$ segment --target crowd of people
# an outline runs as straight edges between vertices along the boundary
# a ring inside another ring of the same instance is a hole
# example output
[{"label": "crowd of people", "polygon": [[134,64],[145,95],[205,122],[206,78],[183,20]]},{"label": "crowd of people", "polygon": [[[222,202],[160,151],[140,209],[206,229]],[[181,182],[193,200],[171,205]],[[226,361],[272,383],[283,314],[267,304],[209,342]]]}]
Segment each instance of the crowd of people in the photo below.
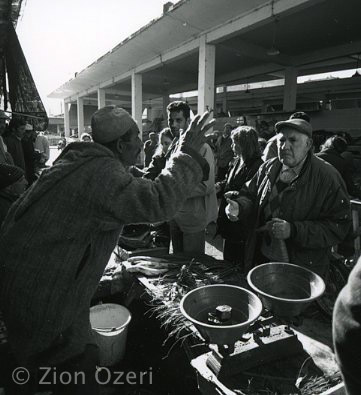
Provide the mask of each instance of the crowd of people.
[{"label": "crowd of people", "polygon": [[[151,133],[145,145],[140,141],[138,125],[125,110],[116,106],[106,106],[95,112],[91,121],[92,133],[65,147],[52,166],[45,170],[35,183],[27,162],[31,144],[42,154],[42,161],[46,160],[46,148],[23,120],[10,119],[0,112],[0,219],[3,223],[0,232],[0,306],[9,334],[9,360],[33,372],[40,366],[51,366],[70,371],[78,369],[87,375],[86,385],[76,389],[71,388],[69,393],[97,394],[93,373],[98,362],[98,350],[92,334],[89,318],[90,302],[123,228],[126,224],[161,223],[169,230],[173,253],[197,255],[205,253],[205,234],[208,223],[216,222],[218,234],[224,239],[223,259],[236,264],[245,275],[252,267],[265,262],[288,262],[306,267],[326,279],[331,248],[344,240],[351,230],[350,194],[358,193],[348,170],[345,139],[336,136],[325,142],[320,153],[314,153],[312,124],[307,114],[298,112],[275,124],[275,136],[264,142],[257,130],[245,121],[236,127],[227,122],[215,144],[208,144],[205,135],[214,126],[214,120],[209,121],[209,113],[191,118],[190,106],[181,100],[167,105],[168,125],[159,135]],[[353,344],[361,344],[360,260],[345,290],[341,294],[335,308],[334,329],[336,351],[349,393],[356,394],[361,384],[357,374],[360,358]],[[134,167],[143,148],[145,153],[144,169]],[[54,388],[55,393],[64,393],[64,388]],[[17,394],[20,388],[11,388],[12,394]],[[27,184],[33,185],[25,191]]]}]

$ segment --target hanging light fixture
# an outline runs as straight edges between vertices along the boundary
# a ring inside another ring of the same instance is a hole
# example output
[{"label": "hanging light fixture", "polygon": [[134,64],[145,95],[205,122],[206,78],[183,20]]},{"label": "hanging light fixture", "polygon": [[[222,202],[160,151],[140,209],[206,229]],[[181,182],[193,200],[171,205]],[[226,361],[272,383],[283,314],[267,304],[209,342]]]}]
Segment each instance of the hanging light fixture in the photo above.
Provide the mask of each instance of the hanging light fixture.
[{"label": "hanging light fixture", "polygon": [[271,47],[267,50],[267,55],[272,56],[276,56],[280,54],[280,52],[278,48],[277,49],[275,44],[276,42],[277,28],[278,20],[274,13],[274,0],[273,0],[271,4],[271,16],[274,22],[273,27],[273,32],[272,43]]},{"label": "hanging light fixture", "polygon": [[274,20],[273,36],[272,43],[271,47],[267,50],[267,55],[272,56],[276,56],[280,54],[280,50],[276,47],[275,43],[276,43],[277,25],[278,22],[276,18]]}]

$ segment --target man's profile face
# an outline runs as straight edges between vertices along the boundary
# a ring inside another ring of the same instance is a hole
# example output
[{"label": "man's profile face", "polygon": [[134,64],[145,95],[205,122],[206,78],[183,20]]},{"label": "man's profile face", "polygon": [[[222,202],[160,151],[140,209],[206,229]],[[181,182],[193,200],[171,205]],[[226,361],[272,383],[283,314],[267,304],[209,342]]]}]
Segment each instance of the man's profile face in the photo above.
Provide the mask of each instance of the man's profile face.
[{"label": "man's profile face", "polygon": [[121,144],[122,150],[121,155],[121,159],[122,163],[126,166],[131,166],[135,164],[140,153],[142,148],[143,144],[139,137],[139,130],[137,126],[132,127],[129,141],[122,141]]},{"label": "man's profile face", "polygon": [[185,131],[187,128],[189,124],[189,119],[186,119],[183,113],[183,111],[173,111],[168,114],[168,125],[171,129],[172,132],[175,137],[179,137],[180,131],[181,130]]},{"label": "man's profile face", "polygon": [[291,128],[285,127],[279,132],[277,141],[279,161],[289,167],[294,167],[298,165],[305,157],[312,146],[312,140],[305,135]]}]

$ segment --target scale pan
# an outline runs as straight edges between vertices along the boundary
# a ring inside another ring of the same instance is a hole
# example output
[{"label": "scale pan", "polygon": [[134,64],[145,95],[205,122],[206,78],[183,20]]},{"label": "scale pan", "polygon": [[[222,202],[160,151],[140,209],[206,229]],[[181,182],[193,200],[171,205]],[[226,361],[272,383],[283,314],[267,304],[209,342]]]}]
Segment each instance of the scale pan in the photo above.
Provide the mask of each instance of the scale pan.
[{"label": "scale pan", "polygon": [[313,301],[322,296],[325,289],[325,284],[322,278],[315,273],[307,269],[297,265],[287,263],[275,262],[271,262],[257,266],[250,271],[247,276],[247,281],[250,286],[260,297],[265,308],[272,312],[276,316],[284,318],[289,318],[297,316]]},{"label": "scale pan", "polygon": [[[205,340],[212,344],[223,345],[232,345],[246,333],[249,327],[259,316],[262,310],[262,304],[259,298],[252,292],[237,286],[221,284],[223,285],[210,285],[204,286],[194,289],[186,294],[182,299],[180,303],[180,308],[181,312],[187,319],[193,323]],[[229,305],[232,309],[232,325],[224,325],[222,326],[208,323],[208,314],[216,309],[219,305]]]}]

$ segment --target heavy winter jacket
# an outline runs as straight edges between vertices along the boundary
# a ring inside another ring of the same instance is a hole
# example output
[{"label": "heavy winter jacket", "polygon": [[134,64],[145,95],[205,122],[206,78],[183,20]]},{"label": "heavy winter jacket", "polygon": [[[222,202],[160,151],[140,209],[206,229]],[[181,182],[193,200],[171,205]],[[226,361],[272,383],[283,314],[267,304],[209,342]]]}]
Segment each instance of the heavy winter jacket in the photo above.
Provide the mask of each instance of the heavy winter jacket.
[{"label": "heavy winter jacket", "polygon": [[[323,276],[326,272],[329,264],[329,254],[331,246],[336,245],[344,239],[351,225],[350,204],[345,185],[339,173],[329,164],[309,153],[298,178],[285,189],[282,196],[280,206],[280,218],[288,221],[291,225],[292,230],[291,237],[286,242],[290,262],[307,268]],[[268,199],[273,185],[281,169],[282,165],[277,157],[264,163],[249,183],[247,189],[241,194],[248,197],[250,203],[240,215],[251,215],[253,225],[249,231],[250,235],[246,244],[245,263],[248,270],[255,265],[255,249],[259,250],[261,235],[255,230],[263,224],[263,210]]]},{"label": "heavy winter jacket", "polygon": [[222,196],[218,213],[217,224],[217,233],[221,235],[225,239],[230,240],[235,243],[245,240],[248,233],[248,230],[245,223],[241,220],[232,223],[227,217],[225,211],[225,207],[227,206],[227,202],[223,194],[230,191],[240,191],[244,184],[252,178],[263,162],[260,157],[254,157],[241,164],[241,159],[237,158],[227,174],[225,182],[220,183],[221,189],[220,194]]},{"label": "heavy winter jacket", "polygon": [[44,171],[41,176],[11,208],[3,226],[0,238],[0,300],[9,334],[9,342],[19,361],[28,364],[58,363],[81,353],[91,340],[91,333],[89,321],[89,308],[90,302],[124,224],[158,222],[171,219],[187,197],[203,177],[201,166],[193,158],[199,157],[196,152],[179,148],[169,160],[163,172],[153,181],[131,176],[110,150],[98,144],[72,143],[65,148],[54,166]]}]

